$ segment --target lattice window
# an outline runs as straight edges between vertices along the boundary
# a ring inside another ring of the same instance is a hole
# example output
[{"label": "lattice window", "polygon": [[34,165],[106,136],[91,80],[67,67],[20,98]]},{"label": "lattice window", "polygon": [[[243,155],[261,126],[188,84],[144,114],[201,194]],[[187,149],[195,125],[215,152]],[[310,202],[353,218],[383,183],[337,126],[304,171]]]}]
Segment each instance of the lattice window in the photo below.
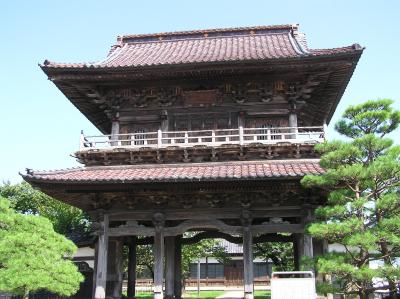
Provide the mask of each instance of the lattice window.
[{"label": "lattice window", "polygon": [[138,129],[134,132],[135,134],[133,140],[134,138],[134,144],[137,145],[144,145],[144,140],[146,137],[146,135],[144,134],[139,134],[141,133],[145,133],[145,130],[143,129]]},{"label": "lattice window", "polygon": [[[219,279],[224,278],[224,265],[222,264],[207,264],[202,263],[200,266],[200,278],[203,279],[208,278],[215,279]],[[192,279],[196,279],[197,277],[198,266],[197,263],[194,263],[190,264],[190,278]]]},{"label": "lattice window", "polygon": [[261,262],[263,263],[254,263],[254,268],[253,266],[254,272],[254,278],[258,278],[265,277],[271,274],[268,271],[268,264],[265,262]]}]

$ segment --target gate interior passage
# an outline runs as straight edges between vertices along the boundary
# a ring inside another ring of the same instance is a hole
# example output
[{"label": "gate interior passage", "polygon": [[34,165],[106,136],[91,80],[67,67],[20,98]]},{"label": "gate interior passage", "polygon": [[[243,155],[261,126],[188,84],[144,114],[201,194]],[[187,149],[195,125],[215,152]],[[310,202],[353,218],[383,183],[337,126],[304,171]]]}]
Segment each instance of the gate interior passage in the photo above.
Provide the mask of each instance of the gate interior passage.
[{"label": "gate interior passage", "polygon": [[294,271],[292,272],[273,272],[271,282],[271,299],[316,299],[315,278],[313,272],[309,271]]}]

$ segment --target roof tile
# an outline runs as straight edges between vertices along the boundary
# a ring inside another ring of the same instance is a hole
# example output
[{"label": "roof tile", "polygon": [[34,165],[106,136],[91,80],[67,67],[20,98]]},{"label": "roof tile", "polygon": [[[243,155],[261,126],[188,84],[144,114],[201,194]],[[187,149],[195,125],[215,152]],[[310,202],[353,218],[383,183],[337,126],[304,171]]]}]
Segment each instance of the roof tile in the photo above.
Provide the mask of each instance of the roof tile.
[{"label": "roof tile", "polygon": [[80,168],[51,171],[30,171],[23,177],[29,181],[73,182],[81,183],[100,182],[139,182],[154,181],[159,182],[204,180],[202,181],[223,180],[263,179],[283,177],[301,177],[308,174],[320,174],[324,172],[320,165],[318,160],[312,159],[305,160],[291,160],[257,161],[221,162],[207,163],[179,164],[165,165],[141,165],[119,166],[95,166]]}]

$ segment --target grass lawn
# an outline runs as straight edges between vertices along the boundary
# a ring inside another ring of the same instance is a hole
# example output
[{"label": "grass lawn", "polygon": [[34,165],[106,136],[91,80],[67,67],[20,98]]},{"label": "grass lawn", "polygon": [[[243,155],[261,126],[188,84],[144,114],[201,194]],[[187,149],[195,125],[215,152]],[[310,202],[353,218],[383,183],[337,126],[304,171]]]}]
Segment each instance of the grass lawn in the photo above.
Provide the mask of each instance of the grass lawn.
[{"label": "grass lawn", "polygon": [[154,292],[142,292],[138,291],[140,292],[136,292],[136,298],[145,299],[152,299],[154,298],[153,293]]},{"label": "grass lawn", "polygon": [[[186,298],[193,298],[210,299],[214,299],[224,293],[224,291],[201,291],[199,297],[197,297],[197,291],[193,291],[191,292],[187,292],[183,294],[183,297]],[[151,292],[137,292],[136,297],[136,298],[141,299],[153,299],[153,293]]]},{"label": "grass lawn", "polygon": [[183,295],[184,298],[193,298],[210,299],[214,299],[224,293],[224,291],[200,291],[199,298],[197,295],[197,291],[191,291],[189,292],[185,292]]},{"label": "grass lawn", "polygon": [[[185,298],[193,298],[210,299],[214,299],[224,293],[224,291],[201,291],[199,297],[197,297],[197,292],[195,291],[190,291],[192,292],[187,292],[183,294],[184,299]],[[257,290],[256,292],[255,290],[255,299],[270,299],[270,291],[261,291]],[[136,298],[141,299],[153,299],[153,293],[151,292],[139,292],[136,294]]]},{"label": "grass lawn", "polygon": [[255,293],[255,294],[254,298],[257,299],[270,299],[271,297],[271,292],[269,291],[260,290],[256,290]]}]

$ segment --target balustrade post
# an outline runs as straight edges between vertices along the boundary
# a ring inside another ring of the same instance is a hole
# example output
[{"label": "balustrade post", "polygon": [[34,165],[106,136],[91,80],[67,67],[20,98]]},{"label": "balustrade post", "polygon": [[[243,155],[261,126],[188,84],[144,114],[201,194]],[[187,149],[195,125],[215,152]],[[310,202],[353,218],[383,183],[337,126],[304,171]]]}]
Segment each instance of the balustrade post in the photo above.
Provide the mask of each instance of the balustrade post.
[{"label": "balustrade post", "polygon": [[159,149],[162,145],[162,131],[160,128],[157,132],[157,146]]},{"label": "balustrade post", "polygon": [[215,132],[216,131],[212,130],[212,142],[214,145],[216,141],[215,138]]},{"label": "balustrade post", "polygon": [[189,143],[188,142],[188,132],[185,132],[185,137],[184,135],[185,140],[185,144]]},{"label": "balustrade post", "polygon": [[243,134],[244,136],[244,131],[242,126],[239,126],[239,139],[240,145],[243,145],[244,141],[244,137]]}]

